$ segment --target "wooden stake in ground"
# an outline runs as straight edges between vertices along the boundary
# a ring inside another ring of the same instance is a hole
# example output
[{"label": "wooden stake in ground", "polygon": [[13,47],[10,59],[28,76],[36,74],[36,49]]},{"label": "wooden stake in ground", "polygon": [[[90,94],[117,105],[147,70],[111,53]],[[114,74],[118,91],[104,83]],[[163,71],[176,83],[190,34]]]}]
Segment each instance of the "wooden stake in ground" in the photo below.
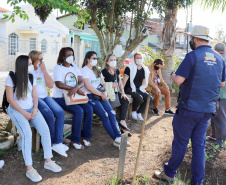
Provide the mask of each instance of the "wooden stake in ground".
[{"label": "wooden stake in ground", "polygon": [[126,153],[127,143],[128,133],[125,133],[121,135],[121,142],[120,146],[119,159],[118,173],[118,177],[124,178],[123,177],[124,169],[125,161]]},{"label": "wooden stake in ground", "polygon": [[148,112],[149,106],[151,96],[149,93],[146,105],[145,113],[144,118],[143,124],[141,132],[140,140],[138,150],[136,161],[134,172],[133,178],[132,185],[134,185],[136,177],[136,172],[138,167],[139,159],[141,148],[143,138],[145,126]]}]

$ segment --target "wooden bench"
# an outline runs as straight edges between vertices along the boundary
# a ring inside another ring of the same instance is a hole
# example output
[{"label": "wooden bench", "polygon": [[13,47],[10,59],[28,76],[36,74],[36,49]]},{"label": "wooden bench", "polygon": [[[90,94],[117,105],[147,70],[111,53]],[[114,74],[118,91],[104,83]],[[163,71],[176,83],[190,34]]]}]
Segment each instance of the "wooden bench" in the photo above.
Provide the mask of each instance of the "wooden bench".
[{"label": "wooden bench", "polygon": [[[40,135],[34,127],[30,124],[32,132],[32,150],[37,153],[40,149]],[[130,119],[131,117],[132,109],[133,97],[132,99],[131,95],[127,95],[129,99],[129,106],[127,115],[127,119]],[[15,142],[17,138],[17,130],[15,126],[11,120],[10,118],[8,125],[12,125],[12,127],[11,127],[13,131]],[[71,134],[70,129],[71,131],[71,127],[66,124],[65,123],[64,132],[64,137],[66,137],[70,135]],[[67,111],[65,111],[65,116],[64,118],[65,120],[69,120],[73,118],[73,114],[72,114]]]},{"label": "wooden bench", "polygon": [[[32,133],[32,149],[36,154],[40,149],[40,135],[36,129],[34,128],[32,124],[30,124]],[[14,141],[16,142],[17,138],[17,130],[11,119],[10,119],[8,123],[9,126],[7,126],[8,128],[7,127],[8,131],[10,129],[10,131],[12,129],[14,137]],[[73,114],[72,114],[67,111],[65,111],[65,120],[71,119],[73,118]],[[68,134],[65,134],[65,138],[66,137],[71,134],[66,133]],[[11,127],[11,129],[9,128]],[[68,130],[68,127],[67,128]]]}]

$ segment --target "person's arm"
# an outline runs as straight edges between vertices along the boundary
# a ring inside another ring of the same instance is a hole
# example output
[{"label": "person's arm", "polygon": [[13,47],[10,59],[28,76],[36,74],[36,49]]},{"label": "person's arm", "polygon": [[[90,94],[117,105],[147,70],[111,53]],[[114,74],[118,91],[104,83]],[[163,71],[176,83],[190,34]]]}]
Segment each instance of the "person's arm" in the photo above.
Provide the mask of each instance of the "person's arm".
[{"label": "person's arm", "polygon": [[175,72],[172,73],[170,78],[172,78],[169,80],[173,81],[178,85],[182,84],[185,80],[186,78],[183,77],[175,74]]},{"label": "person's arm", "polygon": [[69,90],[68,94],[69,96],[72,95],[76,94],[78,90],[84,86],[84,81],[82,77],[83,76],[78,76],[78,83],[75,87],[71,87],[73,88]]},{"label": "person's arm", "polygon": [[124,78],[122,84],[124,88],[129,78],[127,75],[124,75]]},{"label": "person's arm", "polygon": [[120,73],[118,76],[119,80],[119,86],[122,96],[121,94],[122,98],[129,99],[126,95],[124,91],[124,87],[120,77]]},{"label": "person's arm", "polygon": [[89,78],[85,78],[84,80],[84,84],[87,90],[94,94],[98,95],[99,96],[103,95],[101,94],[103,93],[99,91],[91,85]]},{"label": "person's arm", "polygon": [[36,86],[33,86],[32,90],[33,104],[33,108],[31,112],[32,116],[35,117],[37,113],[38,109],[38,98],[36,88]]},{"label": "person's arm", "polygon": [[106,84],[104,80],[104,78],[100,79],[102,80],[101,83],[104,88],[104,91],[101,96],[102,100],[105,100],[103,101],[107,100],[107,89],[106,91],[107,87],[106,89]]},{"label": "person's arm", "polygon": [[161,91],[160,90],[157,86],[153,81],[151,77],[151,73],[150,72],[148,85],[152,87],[152,88],[156,90],[156,95],[161,95]]},{"label": "person's arm", "polygon": [[45,64],[44,62],[40,62],[40,65],[39,66],[44,75],[45,81],[48,88],[53,88],[54,83],[52,78],[51,77],[48,73],[46,69]]},{"label": "person's arm", "polygon": [[32,114],[27,112],[20,107],[19,105],[14,99],[13,87],[8,86],[4,86],[6,87],[6,94],[8,103],[16,110],[19,112],[28,120],[34,119],[32,116]]},{"label": "person's arm", "polygon": [[186,79],[189,77],[190,73],[191,70],[194,65],[193,60],[194,62],[194,60],[191,55],[187,54],[185,57],[185,58],[182,62],[178,68],[176,72],[172,72],[170,76],[170,80],[175,82],[178,85],[182,84],[185,80]]},{"label": "person's arm", "polygon": [[225,62],[223,60],[223,70],[222,74],[221,87],[224,87],[225,85]]}]

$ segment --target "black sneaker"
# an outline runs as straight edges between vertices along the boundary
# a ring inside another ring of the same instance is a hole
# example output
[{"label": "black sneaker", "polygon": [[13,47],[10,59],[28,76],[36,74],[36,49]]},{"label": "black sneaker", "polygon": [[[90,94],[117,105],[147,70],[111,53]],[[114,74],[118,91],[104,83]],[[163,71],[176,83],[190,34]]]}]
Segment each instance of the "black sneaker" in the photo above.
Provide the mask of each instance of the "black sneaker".
[{"label": "black sneaker", "polygon": [[165,110],[165,113],[163,114],[168,115],[174,115],[174,113],[169,109],[170,110]]},{"label": "black sneaker", "polygon": [[157,108],[153,109],[152,110],[153,114],[157,116],[159,115],[158,110]]}]

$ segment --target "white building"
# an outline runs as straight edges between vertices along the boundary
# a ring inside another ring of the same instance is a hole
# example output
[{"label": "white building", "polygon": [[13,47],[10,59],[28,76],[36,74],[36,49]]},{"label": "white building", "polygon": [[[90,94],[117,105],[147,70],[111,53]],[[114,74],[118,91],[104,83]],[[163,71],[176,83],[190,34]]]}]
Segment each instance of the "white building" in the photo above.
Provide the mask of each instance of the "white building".
[{"label": "white building", "polygon": [[29,20],[24,20],[17,16],[15,17],[15,21],[13,24],[11,20],[1,20],[4,17],[3,14],[12,14],[9,12],[1,12],[0,10],[0,70],[14,70],[15,60],[17,56],[23,54],[27,55],[32,50],[37,50],[41,51],[44,55],[44,61],[47,67],[51,72],[56,64],[57,59],[59,51],[61,47],[68,46],[69,33],[69,29],[67,28],[57,20],[54,14],[51,13],[43,25],[39,18],[39,17],[35,15],[34,8],[30,5],[24,5],[20,7],[28,14]]}]

